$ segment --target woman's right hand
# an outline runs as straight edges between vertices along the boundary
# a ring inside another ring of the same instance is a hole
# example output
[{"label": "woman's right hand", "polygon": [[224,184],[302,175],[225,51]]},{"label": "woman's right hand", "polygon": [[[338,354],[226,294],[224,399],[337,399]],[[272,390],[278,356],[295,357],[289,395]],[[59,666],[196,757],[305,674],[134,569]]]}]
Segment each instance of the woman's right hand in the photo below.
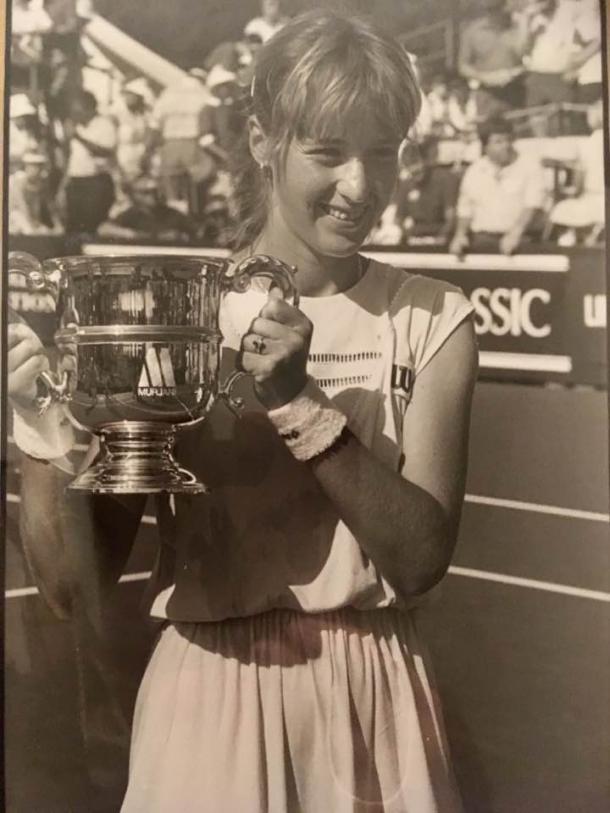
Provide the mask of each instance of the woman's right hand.
[{"label": "woman's right hand", "polygon": [[36,379],[39,374],[50,369],[49,361],[39,338],[29,326],[24,323],[10,323],[8,327],[8,339],[7,374],[8,395],[14,405],[22,409],[35,411],[34,403],[37,393]]}]

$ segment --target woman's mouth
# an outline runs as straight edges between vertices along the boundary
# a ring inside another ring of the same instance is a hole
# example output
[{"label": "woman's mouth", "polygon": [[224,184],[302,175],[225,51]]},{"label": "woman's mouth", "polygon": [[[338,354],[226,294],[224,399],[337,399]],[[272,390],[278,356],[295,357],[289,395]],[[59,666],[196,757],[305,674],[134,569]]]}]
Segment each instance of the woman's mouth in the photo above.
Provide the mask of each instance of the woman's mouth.
[{"label": "woman's mouth", "polygon": [[329,216],[338,222],[348,226],[359,226],[362,222],[368,207],[348,208],[338,207],[327,204],[319,204],[320,208],[324,214]]}]

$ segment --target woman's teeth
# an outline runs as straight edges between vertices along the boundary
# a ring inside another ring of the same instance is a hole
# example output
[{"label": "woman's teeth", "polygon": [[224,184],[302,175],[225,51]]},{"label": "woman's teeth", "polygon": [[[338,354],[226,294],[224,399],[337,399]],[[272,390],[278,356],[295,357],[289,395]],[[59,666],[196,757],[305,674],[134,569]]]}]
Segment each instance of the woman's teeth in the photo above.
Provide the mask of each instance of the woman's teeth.
[{"label": "woman's teeth", "polygon": [[348,213],[344,210],[327,205],[323,205],[322,207],[326,213],[337,219],[342,221],[356,223],[361,217],[363,212],[361,211]]}]

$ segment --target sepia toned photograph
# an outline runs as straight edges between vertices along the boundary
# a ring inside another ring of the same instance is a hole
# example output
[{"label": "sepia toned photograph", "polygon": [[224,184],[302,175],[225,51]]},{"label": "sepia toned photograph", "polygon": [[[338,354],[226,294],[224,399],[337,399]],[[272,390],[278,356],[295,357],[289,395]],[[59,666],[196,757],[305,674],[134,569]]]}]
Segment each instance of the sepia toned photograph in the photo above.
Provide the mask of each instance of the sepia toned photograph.
[{"label": "sepia toned photograph", "polygon": [[152,0],[5,0],[1,458],[4,560],[4,809],[9,813],[606,813],[610,808],[610,520],[606,227],[609,146],[607,8],[598,0]]}]

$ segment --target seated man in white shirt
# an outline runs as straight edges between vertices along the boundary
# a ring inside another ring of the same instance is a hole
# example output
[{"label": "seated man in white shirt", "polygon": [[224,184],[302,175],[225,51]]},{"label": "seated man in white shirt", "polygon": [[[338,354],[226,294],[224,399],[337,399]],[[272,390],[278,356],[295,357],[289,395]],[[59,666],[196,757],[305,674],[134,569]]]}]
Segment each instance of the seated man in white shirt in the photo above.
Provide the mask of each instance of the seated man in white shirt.
[{"label": "seated man in white shirt", "polygon": [[450,247],[451,254],[462,255],[467,249],[502,253],[508,255],[516,251],[524,238],[540,221],[546,200],[545,180],[542,166],[538,160],[519,154],[513,144],[512,127],[508,121],[501,119],[491,119],[480,126],[479,133],[483,155],[466,170],[461,183],[457,208],[457,225]]}]

